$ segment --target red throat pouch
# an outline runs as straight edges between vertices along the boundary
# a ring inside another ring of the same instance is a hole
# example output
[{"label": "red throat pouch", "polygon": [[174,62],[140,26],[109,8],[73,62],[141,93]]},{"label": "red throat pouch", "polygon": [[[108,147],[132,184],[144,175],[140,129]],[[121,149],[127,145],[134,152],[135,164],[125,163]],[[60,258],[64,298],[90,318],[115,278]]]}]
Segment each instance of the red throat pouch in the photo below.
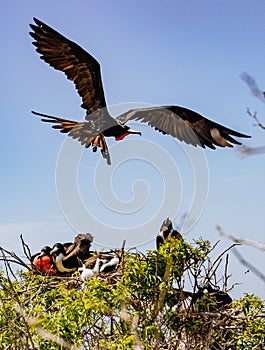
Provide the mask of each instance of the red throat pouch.
[{"label": "red throat pouch", "polygon": [[56,275],[57,271],[54,267],[51,261],[50,257],[46,256],[39,258],[35,258],[33,263],[37,270],[38,270],[45,274],[52,275]]},{"label": "red throat pouch", "polygon": [[127,135],[128,137],[129,133],[125,133],[119,137],[115,137],[115,140],[118,141],[123,140]]}]

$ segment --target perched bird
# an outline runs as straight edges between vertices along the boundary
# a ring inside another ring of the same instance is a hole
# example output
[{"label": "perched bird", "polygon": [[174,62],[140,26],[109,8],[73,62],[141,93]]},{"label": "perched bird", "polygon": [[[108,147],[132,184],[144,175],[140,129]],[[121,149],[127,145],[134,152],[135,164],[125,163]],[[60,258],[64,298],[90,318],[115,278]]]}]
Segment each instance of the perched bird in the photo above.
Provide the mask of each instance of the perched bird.
[{"label": "perched bird", "polygon": [[52,275],[56,275],[58,271],[54,264],[53,263],[50,252],[51,252],[51,248],[48,246],[44,246],[39,253],[36,254],[31,257],[31,261],[33,265],[34,265],[36,269],[44,274]]},{"label": "perched bird", "polygon": [[78,269],[78,267],[82,266],[82,262],[78,257],[77,250],[72,250],[70,254],[67,254],[66,250],[63,245],[64,244],[58,243],[56,243],[52,248],[51,252],[51,256],[53,261],[56,266],[56,267],[60,272],[65,273],[72,272]]},{"label": "perched bird", "polygon": [[[190,311],[195,311],[195,304],[197,304],[198,311],[206,311],[210,310],[212,311],[223,307],[230,304],[233,301],[229,294],[221,290],[217,287],[213,288],[209,283],[203,285],[199,286],[197,292],[193,293],[188,291],[186,291],[179,289],[175,289],[175,295],[177,298],[178,302],[172,307],[172,311],[176,311],[180,312],[189,310]],[[209,296],[213,301],[212,305],[206,302],[200,303],[200,300],[205,296]]]},{"label": "perched bird", "polygon": [[38,257],[42,257],[46,255],[48,255],[49,257],[51,249],[49,246],[45,246],[39,251],[41,252],[36,253],[33,255],[32,255],[30,259],[33,264],[34,259]]},{"label": "perched bird", "polygon": [[193,297],[194,293],[180,289],[174,289],[174,301],[177,303],[172,306],[171,310],[174,312],[176,311],[179,312],[191,311]]},{"label": "perched bird", "polygon": [[67,255],[71,254],[74,250],[77,255],[79,259],[83,261],[87,259],[91,256],[90,248],[92,244],[93,240],[93,238],[92,234],[88,233],[84,234],[79,234],[75,237],[74,242],[67,247],[68,248],[65,247]]},{"label": "perched bird", "polygon": [[80,274],[80,279],[84,282],[89,278],[90,278],[98,274],[99,272],[99,267],[100,261],[96,259],[94,267],[90,268],[86,267],[84,263],[83,266],[78,268],[78,270]]},{"label": "perched bird", "polygon": [[67,272],[71,272],[76,270],[82,266],[84,260],[89,258],[91,254],[90,249],[93,240],[93,236],[89,233],[84,234],[78,234],[75,238],[72,244],[67,243],[67,247],[63,244],[59,243],[55,243],[50,253],[54,263],[59,271],[64,273]]},{"label": "perched bird", "polygon": [[36,112],[31,113],[43,117],[42,121],[53,123],[53,128],[57,129],[75,139],[87,148],[92,146],[94,153],[100,146],[103,157],[111,164],[110,157],[105,137],[113,137],[117,140],[121,140],[129,134],[142,134],[138,131],[133,131],[126,123],[131,120],[137,120],[153,127],[158,131],[171,136],[194,146],[207,147],[214,149],[218,146],[223,147],[233,147],[233,144],[241,144],[231,136],[240,137],[250,137],[209,120],[196,112],[181,106],[167,106],[133,109],[126,112],[114,119],[108,111],[105,99],[100,70],[100,66],[97,60],[75,43],[71,41],[38,19],[34,18],[35,24],[30,24],[31,30],[30,34],[34,39],[33,44],[37,47],[36,51],[41,55],[40,57],[52,67],[65,73],[68,79],[73,81],[82,101],[81,107],[86,110],[85,122],[78,122]]},{"label": "perched bird", "polygon": [[174,238],[178,240],[183,240],[182,236],[177,230],[173,229],[172,221],[168,218],[164,220],[161,226],[159,234],[156,237],[156,244],[157,250],[167,239],[171,238]]},{"label": "perched bird", "polygon": [[93,256],[87,260],[85,264],[80,268],[78,269],[80,273],[81,280],[85,281],[85,280],[94,276],[100,273],[105,273],[110,272],[115,270],[120,262],[120,259],[118,255],[114,252],[112,253],[100,253]]},{"label": "perched bird", "polygon": [[222,291],[217,287],[213,288],[210,284],[209,282],[198,287],[198,291],[197,292],[193,294],[192,301],[194,303],[202,298],[202,297],[207,295],[212,298],[215,303],[216,304],[211,306],[211,309],[218,309],[222,307],[231,303],[232,299],[229,294],[223,291]]}]

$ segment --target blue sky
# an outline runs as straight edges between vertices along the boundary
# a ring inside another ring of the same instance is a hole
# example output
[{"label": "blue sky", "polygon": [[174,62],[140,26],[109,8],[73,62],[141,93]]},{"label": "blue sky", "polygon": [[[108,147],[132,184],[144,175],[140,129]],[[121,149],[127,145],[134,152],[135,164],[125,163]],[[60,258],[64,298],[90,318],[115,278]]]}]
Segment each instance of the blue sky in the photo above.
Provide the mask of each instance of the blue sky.
[{"label": "blue sky", "polygon": [[[43,124],[29,112],[34,110],[71,119],[82,120],[85,113],[80,107],[81,102],[71,82],[67,81],[63,74],[52,69],[40,59],[31,43],[28,24],[32,22],[32,17],[37,17],[77,43],[97,58],[101,65],[106,99],[114,114],[125,110],[132,106],[173,104],[188,107],[215,121],[241,132],[252,135],[252,139],[244,141],[246,146],[264,146],[264,131],[256,127],[246,113],[247,106],[262,119],[265,105],[253,96],[240,77],[241,72],[248,72],[263,89],[265,48],[264,41],[265,5],[264,1],[121,1],[19,1],[9,0],[1,10],[1,111],[2,123],[1,146],[1,198],[0,245],[22,255],[19,239],[21,233],[34,252],[44,245],[60,241],[69,241],[80,231],[93,232],[97,247],[121,245],[123,238],[130,245],[136,245],[142,250],[155,248],[154,238],[163,220],[168,214],[182,230],[188,242],[201,236],[214,242],[221,239],[217,253],[230,245],[229,241],[220,237],[216,229],[217,224],[230,234],[264,243],[264,193],[264,154],[242,159],[236,149],[226,149],[201,151],[160,135],[147,126],[131,125],[137,129],[141,129],[143,136],[131,136],[119,144],[109,140],[114,166],[108,167],[100,159],[100,153],[95,154]],[[242,266],[231,253],[230,261],[231,283],[242,283],[231,293],[234,298],[245,292],[254,292],[264,298],[264,284]],[[263,269],[265,253],[250,247],[242,247],[238,249],[254,266]],[[186,212],[189,216],[184,224],[182,218]]]}]

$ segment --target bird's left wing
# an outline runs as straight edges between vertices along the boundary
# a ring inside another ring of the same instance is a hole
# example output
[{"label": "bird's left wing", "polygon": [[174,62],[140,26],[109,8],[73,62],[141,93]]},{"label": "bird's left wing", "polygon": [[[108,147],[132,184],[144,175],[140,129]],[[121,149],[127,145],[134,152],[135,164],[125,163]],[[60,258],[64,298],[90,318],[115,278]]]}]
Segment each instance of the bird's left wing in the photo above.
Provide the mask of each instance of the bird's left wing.
[{"label": "bird's left wing", "polygon": [[123,124],[131,120],[137,120],[143,123],[146,123],[160,132],[171,136],[194,146],[199,146],[203,148],[208,147],[214,149],[218,146],[223,147],[233,147],[233,144],[242,144],[230,136],[239,137],[251,137],[225,127],[206,118],[196,112],[186,108],[178,106],[166,106],[164,107],[159,107],[141,108],[128,111],[116,118]]}]

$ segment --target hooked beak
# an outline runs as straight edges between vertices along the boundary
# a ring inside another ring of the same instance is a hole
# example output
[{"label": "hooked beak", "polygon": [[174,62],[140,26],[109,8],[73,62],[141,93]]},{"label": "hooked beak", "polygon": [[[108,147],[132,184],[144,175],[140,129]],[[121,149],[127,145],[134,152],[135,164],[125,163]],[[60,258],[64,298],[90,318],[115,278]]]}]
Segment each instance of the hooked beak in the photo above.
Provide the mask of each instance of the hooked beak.
[{"label": "hooked beak", "polygon": [[160,234],[162,234],[167,231],[168,231],[168,227],[166,226],[162,226],[160,230]]},{"label": "hooked beak", "polygon": [[58,254],[59,250],[59,248],[58,247],[54,247],[50,252],[50,254],[51,256],[55,254]]},{"label": "hooked beak", "polygon": [[44,252],[42,252],[39,254],[39,258],[41,258],[45,256],[46,255],[48,255]]},{"label": "hooked beak", "polygon": [[134,130],[132,129],[128,129],[127,133],[128,132],[130,134],[137,134],[141,136],[141,132],[139,131]]}]

